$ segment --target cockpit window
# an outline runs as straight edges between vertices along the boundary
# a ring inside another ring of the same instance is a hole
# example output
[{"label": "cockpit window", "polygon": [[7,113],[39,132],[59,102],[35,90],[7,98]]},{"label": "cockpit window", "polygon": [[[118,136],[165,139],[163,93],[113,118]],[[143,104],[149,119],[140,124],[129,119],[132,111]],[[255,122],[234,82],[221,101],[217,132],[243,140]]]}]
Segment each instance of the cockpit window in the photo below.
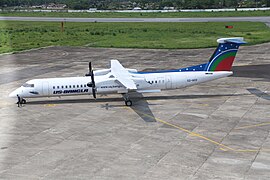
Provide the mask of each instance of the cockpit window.
[{"label": "cockpit window", "polygon": [[34,87],[34,84],[31,84],[25,83],[21,86],[26,87]]}]

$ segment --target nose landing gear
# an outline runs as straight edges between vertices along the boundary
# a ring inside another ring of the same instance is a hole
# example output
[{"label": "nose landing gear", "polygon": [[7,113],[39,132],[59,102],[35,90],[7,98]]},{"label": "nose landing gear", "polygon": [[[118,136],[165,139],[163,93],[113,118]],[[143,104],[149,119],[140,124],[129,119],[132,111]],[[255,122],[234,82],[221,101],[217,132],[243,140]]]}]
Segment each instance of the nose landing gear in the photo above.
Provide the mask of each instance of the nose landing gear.
[{"label": "nose landing gear", "polygon": [[22,98],[21,102],[22,104],[26,104],[27,101],[26,100]]},{"label": "nose landing gear", "polygon": [[17,93],[18,102],[17,103],[19,108],[20,106],[21,108],[22,104],[26,104],[26,100],[23,98],[21,98]]}]

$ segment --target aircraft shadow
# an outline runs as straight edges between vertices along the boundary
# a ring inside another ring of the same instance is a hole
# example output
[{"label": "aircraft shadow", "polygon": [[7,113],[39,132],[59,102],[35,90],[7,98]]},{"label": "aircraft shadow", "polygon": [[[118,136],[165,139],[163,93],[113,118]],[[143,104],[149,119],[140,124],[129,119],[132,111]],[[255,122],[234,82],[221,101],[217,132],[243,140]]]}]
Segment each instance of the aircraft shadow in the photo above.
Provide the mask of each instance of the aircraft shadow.
[{"label": "aircraft shadow", "polygon": [[265,81],[270,81],[270,75],[269,71],[270,67],[270,64],[262,64],[258,65],[253,65],[237,66],[233,66],[232,71],[234,72],[233,76],[235,77],[239,77],[256,78],[260,78],[264,80]]},{"label": "aircraft shadow", "polygon": [[[165,96],[154,96],[144,97],[142,94],[138,93],[131,93],[130,98],[133,102],[133,106],[129,107],[146,122],[156,122],[155,117],[151,110],[149,106],[153,106],[157,104],[150,104],[146,101],[151,100],[164,100],[169,99],[167,100],[184,99],[190,99],[211,98],[217,97],[232,96],[236,96],[249,95],[247,94],[224,94],[202,95],[187,95]],[[99,107],[107,109],[108,111],[110,108],[121,107],[125,107],[123,98],[119,97],[120,98],[107,98],[89,99],[66,99],[52,100],[44,101],[46,100],[38,101],[31,101],[27,102],[26,106],[31,105],[50,104],[65,104],[86,103],[106,103],[102,105]],[[122,105],[113,105],[108,103],[110,102],[121,102],[124,104]]]},{"label": "aircraft shadow", "polygon": [[250,93],[255,95],[256,96],[266,100],[270,100],[270,95],[266,93],[261,91],[261,90],[254,88],[251,88],[247,89]]},{"label": "aircraft shadow", "polygon": [[[129,98],[133,99],[133,98],[135,99],[134,104],[134,105],[130,107],[130,108],[146,122],[156,122],[155,117],[152,112],[149,106],[149,103],[147,102],[147,98],[144,97],[143,94],[139,93],[132,93],[131,97]],[[153,105],[155,104],[150,104]]]},{"label": "aircraft shadow", "polygon": [[[143,102],[139,100],[164,100],[169,99],[167,100],[184,99],[193,99],[210,98],[228,96],[236,96],[249,95],[244,93],[242,94],[218,94],[208,95],[210,94],[204,95],[185,95],[165,96],[161,96],[137,97],[133,97],[131,96],[132,101],[134,102],[133,105],[139,105],[136,103]],[[83,103],[88,103],[105,102],[103,103],[110,102],[116,102],[120,101],[122,102],[124,101],[123,98],[119,97],[115,98],[109,98],[85,99],[64,99],[50,100],[46,100],[28,101],[27,103],[28,105],[32,105],[49,104],[47,103],[54,104],[64,104]],[[124,102],[123,105],[124,107]]]}]

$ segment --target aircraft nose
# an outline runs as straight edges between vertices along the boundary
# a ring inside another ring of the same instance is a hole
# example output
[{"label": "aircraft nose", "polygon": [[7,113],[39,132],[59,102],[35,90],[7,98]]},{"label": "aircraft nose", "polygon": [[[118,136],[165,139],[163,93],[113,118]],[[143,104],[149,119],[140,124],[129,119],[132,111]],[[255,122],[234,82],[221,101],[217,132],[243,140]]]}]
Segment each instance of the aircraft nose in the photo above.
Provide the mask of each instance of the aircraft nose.
[{"label": "aircraft nose", "polygon": [[16,95],[17,95],[15,91],[11,92],[9,95],[9,97],[12,98],[16,97]]},{"label": "aircraft nose", "polygon": [[13,98],[17,97],[18,93],[20,96],[20,91],[21,90],[17,89],[13,91],[9,94],[10,99],[11,98]]}]

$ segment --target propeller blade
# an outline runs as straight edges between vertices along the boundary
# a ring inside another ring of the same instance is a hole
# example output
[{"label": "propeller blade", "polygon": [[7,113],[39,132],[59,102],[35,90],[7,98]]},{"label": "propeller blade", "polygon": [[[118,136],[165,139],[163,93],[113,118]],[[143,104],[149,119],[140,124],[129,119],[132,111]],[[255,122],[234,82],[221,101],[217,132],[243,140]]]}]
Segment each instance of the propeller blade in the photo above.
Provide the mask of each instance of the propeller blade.
[{"label": "propeller blade", "polygon": [[91,73],[91,77],[92,87],[95,87],[94,75],[92,71]]},{"label": "propeller blade", "polygon": [[90,61],[89,63],[89,71],[86,75],[85,73],[85,76],[91,76],[93,72],[92,71],[92,66]]},{"label": "propeller blade", "polygon": [[96,91],[93,87],[92,89],[92,93],[94,98],[96,99]]},{"label": "propeller blade", "polygon": [[89,74],[91,77],[92,92],[94,98],[96,99],[96,89],[94,77],[94,72],[93,71],[91,62],[89,62]]},{"label": "propeller blade", "polygon": [[92,93],[94,98],[96,99],[96,88],[94,78],[94,74],[92,70],[91,74],[92,88]]},{"label": "propeller blade", "polygon": [[92,70],[92,65],[90,61],[89,63],[89,74],[90,74]]}]

